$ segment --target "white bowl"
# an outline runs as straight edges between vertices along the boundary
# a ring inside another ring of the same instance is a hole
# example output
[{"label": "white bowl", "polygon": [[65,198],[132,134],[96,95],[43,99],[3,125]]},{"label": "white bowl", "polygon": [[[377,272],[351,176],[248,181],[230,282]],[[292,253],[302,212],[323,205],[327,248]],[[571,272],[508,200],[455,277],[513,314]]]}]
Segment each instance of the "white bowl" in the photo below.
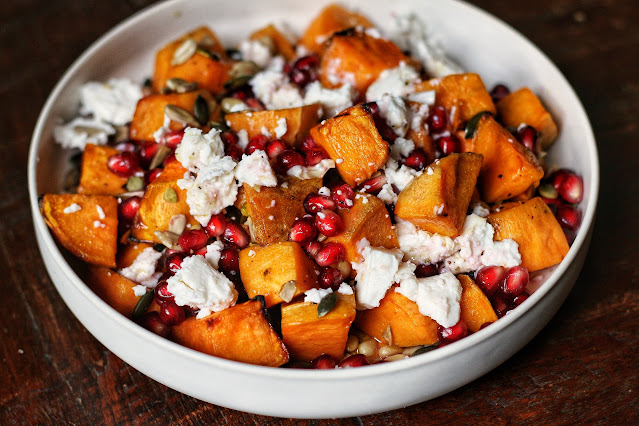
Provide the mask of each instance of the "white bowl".
[{"label": "white bowl", "polygon": [[454,344],[404,361],[361,368],[328,371],[283,369],[254,366],[216,358],[186,348],[148,332],[109,307],[82,282],[70,264],[76,263],[61,252],[38,211],[38,195],[47,192],[59,192],[68,154],[53,143],[52,129],[58,117],[71,118],[78,106],[78,86],[89,80],[105,80],[109,77],[129,77],[140,82],[152,72],[154,52],[166,42],[198,25],[209,24],[227,46],[238,42],[255,29],[269,22],[287,21],[299,33],[309,21],[329,0],[302,2],[274,0],[256,2],[212,0],[181,1],[175,0],[146,9],[117,26],[91,46],[66,72],[48,99],[41,113],[33,136],[28,167],[30,198],[37,240],[47,269],[62,298],[83,325],[104,345],[139,371],[172,388],[202,400],[234,409],[267,415],[306,418],[340,417],[370,414],[406,406],[436,397],[468,383],[499,365],[530,341],[551,318],[569,293],[582,267],[590,238],[599,187],[599,174],[596,147],[589,121],[575,93],[556,67],[535,47],[516,31],[479,9],[457,1],[430,0],[398,1],[383,0],[351,1],[384,30],[388,28],[391,13],[416,12],[440,38],[447,52],[464,67],[480,74],[488,87],[502,81],[514,88],[526,85],[541,96],[560,125],[560,136],[550,153],[551,163],[574,169],[584,177],[586,192],[582,204],[583,224],[566,258],[522,305],[494,324]]}]

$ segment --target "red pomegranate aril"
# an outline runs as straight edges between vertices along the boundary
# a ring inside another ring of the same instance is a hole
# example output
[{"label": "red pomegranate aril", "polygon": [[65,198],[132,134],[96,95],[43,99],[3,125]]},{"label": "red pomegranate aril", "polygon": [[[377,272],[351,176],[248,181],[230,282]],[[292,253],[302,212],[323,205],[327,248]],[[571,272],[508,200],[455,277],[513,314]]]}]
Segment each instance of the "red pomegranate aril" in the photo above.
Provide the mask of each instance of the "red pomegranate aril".
[{"label": "red pomegranate aril", "polygon": [[511,297],[515,297],[522,294],[529,282],[529,274],[527,269],[522,266],[516,266],[506,270],[504,279],[501,288],[503,294]]},{"label": "red pomegranate aril", "polygon": [[377,176],[375,176],[363,182],[360,186],[361,190],[362,189],[367,193],[375,195],[380,192],[384,184],[386,184],[386,180],[385,175],[382,173]]},{"label": "red pomegranate aril", "polygon": [[340,243],[332,242],[328,242],[316,253],[315,258],[316,263],[320,266],[329,266],[342,261],[345,257],[345,250],[344,246]]},{"label": "red pomegranate aril", "polygon": [[250,238],[247,232],[243,226],[234,220],[227,221],[227,225],[222,236],[222,240],[227,243],[232,244],[241,249],[246,248],[250,242]]},{"label": "red pomegranate aril", "polygon": [[342,218],[335,212],[331,210],[323,210],[318,212],[315,220],[315,225],[319,232],[326,236],[330,237],[338,235],[344,230],[344,224]]},{"label": "red pomegranate aril", "polygon": [[396,140],[398,136],[392,128],[388,124],[385,119],[381,117],[378,113],[373,113],[374,123],[381,137],[386,141],[392,143]]},{"label": "red pomegranate aril", "polygon": [[240,161],[244,152],[243,152],[242,148],[239,147],[239,145],[227,145],[225,148],[225,154],[231,157],[232,159],[236,161]]},{"label": "red pomegranate aril", "polygon": [[361,354],[355,354],[350,356],[349,356],[342,360],[339,364],[339,368],[348,368],[364,366],[369,365],[368,360],[365,355]]},{"label": "red pomegranate aril", "polygon": [[220,237],[225,231],[227,226],[228,220],[223,213],[221,213],[212,215],[208,223],[205,228],[206,233],[211,237]]},{"label": "red pomegranate aril", "polygon": [[169,336],[170,330],[170,326],[164,322],[161,318],[159,313],[155,311],[147,312],[142,316],[140,321],[140,325],[147,329],[155,334],[165,338]]},{"label": "red pomegranate aril", "polygon": [[238,141],[238,137],[237,136],[234,132],[230,130],[226,130],[221,133],[220,136],[225,146],[236,145],[237,145]]},{"label": "red pomegranate aril", "polygon": [[337,364],[336,360],[331,356],[326,354],[322,354],[311,361],[311,369],[332,369],[336,368]]},{"label": "red pomegranate aril", "polygon": [[219,262],[219,269],[224,273],[231,278],[239,278],[240,269],[239,268],[239,252],[235,248],[229,247],[225,247],[221,252]]},{"label": "red pomegranate aril", "polygon": [[161,173],[164,170],[160,168],[156,168],[150,171],[149,171],[146,177],[147,184],[149,184],[153,182]]},{"label": "red pomegranate aril", "polygon": [[429,127],[429,131],[431,134],[440,133],[446,129],[448,122],[447,114],[445,109],[440,106],[436,106],[433,110],[429,116],[427,122]]},{"label": "red pomegranate aril", "polygon": [[316,79],[316,73],[309,70],[295,69],[294,67],[289,74],[289,79],[290,77],[291,82],[303,88],[311,82]]},{"label": "red pomegranate aril", "polygon": [[194,251],[193,254],[193,255],[197,255],[204,256],[207,254],[207,246],[205,246],[199,249]]},{"label": "red pomegranate aril", "polygon": [[169,273],[174,274],[181,268],[182,261],[186,258],[188,254],[184,252],[174,252],[167,256],[165,262],[165,268]]},{"label": "red pomegranate aril", "polygon": [[139,168],[139,160],[136,154],[132,152],[120,152],[122,153],[115,154],[109,157],[107,161],[107,168],[113,173],[119,176],[124,177],[129,177],[133,175]]},{"label": "red pomegranate aril", "polygon": [[160,307],[159,313],[160,317],[167,325],[172,326],[178,325],[185,320],[185,310],[183,306],[178,306],[175,302],[171,301],[165,301]]},{"label": "red pomegranate aril", "polygon": [[534,127],[530,126],[524,126],[517,130],[516,135],[517,139],[527,148],[533,153],[536,154],[538,153],[537,146],[538,132]]},{"label": "red pomegranate aril", "polygon": [[569,175],[574,173],[566,169],[559,169],[551,174],[548,180],[558,192],[561,185],[568,175]]},{"label": "red pomegranate aril", "polygon": [[510,94],[510,89],[506,86],[503,84],[498,84],[491,90],[490,95],[494,103],[496,103],[505,97]]},{"label": "red pomegranate aril", "polygon": [[582,201],[584,193],[583,179],[579,175],[572,173],[568,173],[565,177],[561,182],[557,190],[560,196],[567,202],[571,204],[576,204]]},{"label": "red pomegranate aril", "polygon": [[305,242],[303,247],[305,251],[311,258],[315,258],[316,255],[322,247],[321,243],[315,240],[310,240],[310,241]]},{"label": "red pomegranate aril", "polygon": [[530,297],[530,293],[529,295],[525,290],[523,293],[517,296],[513,299],[513,305],[516,307],[520,305],[527,299]]},{"label": "red pomegranate aril", "polygon": [[491,321],[487,321],[489,322],[485,322],[480,326],[480,330],[485,328],[494,323]]},{"label": "red pomegranate aril", "polygon": [[347,209],[353,206],[354,195],[355,195],[353,190],[348,184],[344,183],[336,186],[331,189],[331,195],[333,200],[339,208]]},{"label": "red pomegranate aril", "polygon": [[319,65],[319,58],[314,55],[307,55],[296,60],[293,66],[294,69],[309,70],[317,68]]},{"label": "red pomegranate aril", "polygon": [[319,146],[311,135],[308,135],[302,142],[300,146],[300,149],[305,153]]},{"label": "red pomegranate aril", "polygon": [[250,97],[244,100],[244,101],[246,105],[250,108],[255,111],[264,111],[266,108],[264,104],[258,99],[254,97]]},{"label": "red pomegranate aril", "polygon": [[327,196],[324,196],[317,193],[310,193],[305,199],[303,204],[306,211],[311,214],[319,212],[323,210],[333,210],[337,209],[335,201]]},{"label": "red pomegranate aril", "polygon": [[246,148],[246,154],[249,155],[256,151],[256,150],[260,150],[264,151],[266,146],[267,140],[266,136],[262,135],[263,134],[259,134],[251,138]]},{"label": "red pomegranate aril", "polygon": [[485,295],[490,296],[499,288],[505,277],[505,268],[501,266],[485,266],[478,271],[475,278],[476,283],[484,293]]},{"label": "red pomegranate aril", "polygon": [[438,336],[440,341],[449,342],[453,342],[459,340],[468,335],[468,331],[466,323],[460,319],[456,324],[450,327],[438,326]]},{"label": "red pomegranate aril", "polygon": [[197,316],[200,310],[199,308],[190,306],[189,305],[185,305],[184,307],[186,315],[189,316]]},{"label": "red pomegranate aril", "polygon": [[266,143],[265,148],[268,157],[272,159],[277,157],[287,149],[286,144],[282,140],[278,139],[274,139]]},{"label": "red pomegranate aril", "polygon": [[509,312],[512,308],[512,300],[501,294],[495,294],[491,299],[491,303],[498,318],[501,318]]},{"label": "red pomegranate aril", "polygon": [[318,164],[323,160],[328,159],[329,157],[325,150],[321,147],[317,147],[306,152],[305,159],[305,164],[310,167],[314,166]]},{"label": "red pomegranate aril", "polygon": [[177,148],[177,147],[182,141],[184,134],[184,129],[179,129],[181,130],[177,130],[171,131],[165,135],[165,145],[173,149]]},{"label": "red pomegranate aril", "polygon": [[153,142],[148,142],[143,145],[139,148],[138,154],[140,158],[142,164],[148,165],[150,163],[157,152],[160,146],[160,144]]},{"label": "red pomegranate aril", "polygon": [[570,231],[577,231],[581,223],[582,217],[580,210],[574,207],[568,205],[558,206],[556,213],[556,217],[562,227]]},{"label": "red pomegranate aril", "polygon": [[310,217],[304,217],[296,220],[291,227],[289,235],[289,240],[294,242],[303,243],[310,240],[314,239],[317,234],[317,230],[314,223],[313,219],[309,216]]},{"label": "red pomegranate aril", "polygon": [[319,284],[321,288],[337,290],[344,279],[344,277],[340,271],[330,266],[326,266],[328,267],[323,267],[320,271],[319,280]]},{"label": "red pomegranate aril", "polygon": [[154,297],[159,306],[168,301],[174,301],[174,295],[168,291],[168,284],[166,280],[161,280],[157,285],[154,290]]},{"label": "red pomegranate aril", "polygon": [[133,196],[123,200],[118,206],[118,216],[120,220],[127,222],[133,222],[140,207],[141,197],[137,196]]},{"label": "red pomegranate aril", "polygon": [[205,231],[201,229],[187,229],[179,236],[178,243],[183,250],[188,253],[191,253],[202,248],[206,246],[209,237]]},{"label": "red pomegranate aril", "polygon": [[447,156],[453,153],[459,153],[461,150],[461,145],[459,139],[453,135],[448,136],[443,136],[437,139],[437,145],[439,150],[443,156]]},{"label": "red pomegranate aril", "polygon": [[177,161],[175,154],[175,152],[173,152],[167,156],[163,162],[163,166],[167,167],[166,166],[175,161]]},{"label": "red pomegranate aril", "polygon": [[285,173],[293,167],[296,166],[301,166],[305,165],[305,161],[301,154],[295,151],[291,150],[285,150],[278,155],[276,159],[277,168],[281,173]]},{"label": "red pomegranate aril", "polygon": [[419,148],[412,151],[404,160],[404,165],[413,169],[418,170],[422,170],[427,164],[427,158],[425,152]]},{"label": "red pomegranate aril", "polygon": [[114,147],[117,151],[126,152],[135,152],[137,148],[136,144],[130,141],[123,141],[125,142],[121,142],[114,146]]},{"label": "red pomegranate aril", "polygon": [[418,278],[424,278],[436,275],[439,273],[438,270],[437,265],[433,264],[420,264],[416,266],[415,272],[415,276]]}]

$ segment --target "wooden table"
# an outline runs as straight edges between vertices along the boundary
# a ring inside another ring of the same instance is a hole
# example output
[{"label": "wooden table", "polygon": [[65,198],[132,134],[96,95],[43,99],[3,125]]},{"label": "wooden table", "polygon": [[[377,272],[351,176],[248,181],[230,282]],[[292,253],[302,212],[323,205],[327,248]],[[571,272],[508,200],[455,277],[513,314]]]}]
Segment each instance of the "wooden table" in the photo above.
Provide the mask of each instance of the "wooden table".
[{"label": "wooden table", "polygon": [[[595,231],[586,264],[572,293],[553,320],[532,342],[503,365],[469,385],[434,400],[393,412],[339,421],[308,421],[301,424],[398,424],[454,422],[463,423],[639,423],[639,288],[639,188],[637,175],[639,152],[639,3],[626,0],[554,0],[526,1],[474,0],[477,5],[503,19],[532,40],[558,65],[576,90],[590,116],[600,148],[602,187]],[[4,2],[0,5],[0,84],[1,104],[0,182],[0,259],[2,307],[0,311],[0,424],[45,424],[152,423],[289,424],[297,422],[257,416],[207,404],[176,392],[142,375],[109,352],[85,330],[63,303],[46,272],[35,243],[27,194],[26,163],[30,137],[40,108],[57,80],[76,57],[105,31],[151,2],[143,0],[109,2],[34,1]]]}]

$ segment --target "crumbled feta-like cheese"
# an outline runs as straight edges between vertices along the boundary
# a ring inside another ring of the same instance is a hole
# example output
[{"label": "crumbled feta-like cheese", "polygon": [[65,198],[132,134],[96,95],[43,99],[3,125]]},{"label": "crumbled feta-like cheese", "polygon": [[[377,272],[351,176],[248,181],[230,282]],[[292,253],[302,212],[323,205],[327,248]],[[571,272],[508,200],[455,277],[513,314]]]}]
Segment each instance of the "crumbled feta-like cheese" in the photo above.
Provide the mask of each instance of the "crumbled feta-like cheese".
[{"label": "crumbled feta-like cheese", "polygon": [[242,129],[237,132],[238,141],[237,144],[242,150],[245,150],[248,145],[249,141],[248,134],[246,130]]},{"label": "crumbled feta-like cheese", "polygon": [[336,115],[347,108],[352,106],[354,101],[357,97],[357,93],[352,84],[345,84],[336,89],[332,89],[324,88],[319,81],[314,81],[307,86],[305,90],[304,101],[305,106],[315,103],[321,104],[323,111],[323,118],[328,118]]},{"label": "crumbled feta-like cheese", "polygon": [[339,288],[338,288],[337,292],[344,295],[352,295],[354,294],[353,289],[351,286],[345,283],[341,283]]},{"label": "crumbled feta-like cheese", "polygon": [[148,247],[141,251],[131,265],[120,270],[119,273],[126,278],[139,283],[149,288],[154,288],[162,274],[161,272],[156,272],[157,264],[162,255],[162,253],[155,250],[151,247]]},{"label": "crumbled feta-like cheese", "polygon": [[240,43],[239,48],[240,53],[244,61],[251,61],[261,68],[267,67],[272,58],[272,52],[270,47],[265,43],[259,40],[245,40]]},{"label": "crumbled feta-like cheese", "polygon": [[83,150],[87,143],[98,145],[103,145],[107,143],[109,135],[115,134],[115,128],[108,124],[96,119],[77,117],[67,123],[58,125],[53,129],[53,134],[55,141],[65,148],[78,148]]},{"label": "crumbled feta-like cheese", "polygon": [[397,136],[401,137],[405,136],[409,126],[408,115],[408,111],[402,98],[384,93],[377,102],[379,109],[379,114],[393,130]]},{"label": "crumbled feta-like cheese", "polygon": [[163,125],[154,132],[153,135],[154,140],[158,143],[164,143],[166,136],[169,132],[171,132],[170,126],[171,120],[169,116],[165,114],[164,116]]},{"label": "crumbled feta-like cheese", "polygon": [[394,160],[399,161],[402,157],[406,157],[415,149],[415,145],[413,141],[409,139],[406,139],[402,137],[398,137],[395,141],[391,147],[390,155]]},{"label": "crumbled feta-like cheese", "polygon": [[98,220],[97,220],[93,222],[93,227],[96,228],[105,228],[106,226],[107,225],[103,223]]},{"label": "crumbled feta-like cheese", "polygon": [[427,118],[429,114],[429,104],[420,104],[416,111],[413,106],[409,109],[409,113],[410,119],[409,119],[411,131],[412,130],[415,132],[424,132],[428,133],[429,129],[428,130]]},{"label": "crumbled feta-like cheese", "polygon": [[145,295],[148,290],[148,289],[146,286],[142,285],[137,285],[133,287],[134,296],[135,295],[136,297],[140,297],[144,295]]},{"label": "crumbled feta-like cheese", "polygon": [[167,280],[167,290],[174,295],[174,300],[177,305],[194,307],[200,309],[196,319],[204,318],[212,312],[217,312],[233,306],[237,300],[238,294],[232,282],[223,274],[212,267],[204,257],[196,255],[185,258],[176,274]]},{"label": "crumbled feta-like cheese", "polygon": [[456,250],[454,241],[449,237],[431,233],[422,230],[410,222],[397,218],[395,231],[400,248],[406,257],[417,263],[435,264],[445,259],[453,254]]},{"label": "crumbled feta-like cheese", "polygon": [[256,253],[255,251],[251,249],[252,250],[249,250],[248,255],[249,257],[253,257],[257,254]]},{"label": "crumbled feta-like cheese", "polygon": [[205,258],[215,269],[219,269],[219,261],[221,257],[221,253],[224,248],[224,246],[222,242],[218,240],[206,246],[206,251]]},{"label": "crumbled feta-like cheese", "polygon": [[359,241],[358,248],[363,261],[353,264],[353,268],[357,271],[355,292],[357,303],[357,309],[370,309],[380,306],[378,305],[394,282],[394,277],[397,271],[403,254],[398,250],[394,250],[381,248],[373,248],[367,246],[367,242]]},{"label": "crumbled feta-like cheese", "polygon": [[203,135],[201,129],[187,127],[181,142],[176,149],[175,154],[177,160],[186,168],[195,173],[202,169],[212,165],[217,162],[224,154],[224,145],[218,129],[213,129],[208,133]]},{"label": "crumbled feta-like cheese", "polygon": [[413,86],[419,79],[419,75],[415,69],[404,62],[400,62],[400,64],[395,68],[382,71],[376,81],[371,84],[367,90],[366,95],[366,101],[371,102],[380,100],[385,93],[397,97],[402,97],[406,96],[414,91]]},{"label": "crumbled feta-like cheese", "polygon": [[407,98],[409,101],[416,102],[422,104],[429,105],[433,105],[435,102],[436,90],[431,90],[429,91],[415,92],[408,95]]},{"label": "crumbled feta-like cheese", "polygon": [[338,86],[349,84],[355,87],[355,76],[353,73],[345,71],[340,69],[341,62],[341,58],[338,57],[334,58],[330,58],[323,68],[326,77],[331,84]]},{"label": "crumbled feta-like cheese", "polygon": [[96,209],[98,213],[99,219],[105,219],[106,217],[105,213],[103,209],[99,204],[98,206],[97,204]]},{"label": "crumbled feta-like cheese", "polygon": [[286,118],[282,117],[277,120],[277,125],[275,129],[274,128],[276,138],[280,138],[284,136],[287,133],[288,129]]},{"label": "crumbled feta-like cheese", "polygon": [[328,289],[316,288],[307,290],[304,294],[305,295],[304,302],[311,302],[317,304],[319,304],[322,299],[329,294],[333,293],[333,290],[329,288]]},{"label": "crumbled feta-like cheese", "polygon": [[125,79],[110,79],[107,83],[95,82],[89,82],[83,85],[80,89],[81,114],[85,115],[92,114],[95,119],[116,125],[124,125],[131,121],[138,101],[142,96],[142,91],[139,85]]},{"label": "crumbled feta-like cheese", "polygon": [[392,204],[396,203],[398,195],[395,192],[391,184],[385,183],[380,191],[376,196],[386,204]]},{"label": "crumbled feta-like cheese", "polygon": [[395,186],[400,191],[407,187],[414,179],[420,176],[423,172],[408,167],[404,165],[400,166],[398,162],[390,157],[385,166],[385,174],[387,183]]},{"label": "crumbled feta-like cheese", "polygon": [[457,278],[450,272],[446,272],[442,274],[425,278],[406,278],[401,281],[399,286],[394,290],[403,295],[417,304],[421,314],[431,318],[443,327],[450,327],[454,325],[459,321],[460,315],[460,300],[462,291],[461,284]]},{"label": "crumbled feta-like cheese", "polygon": [[241,183],[245,183],[252,186],[260,186],[273,187],[277,186],[277,179],[270,165],[269,160],[265,152],[261,150],[257,150],[249,155],[244,154],[241,160],[237,165],[235,172],[236,179]]},{"label": "crumbled feta-like cheese", "polygon": [[283,109],[301,106],[304,104],[303,99],[297,86],[291,84],[287,75],[282,72],[283,61],[277,61],[273,60],[267,69],[256,74],[249,82],[256,97],[260,99],[267,109]]},{"label": "crumbled feta-like cheese", "polygon": [[322,178],[330,169],[335,167],[335,162],[331,159],[323,159],[317,164],[313,166],[299,166],[301,165],[294,166],[287,171],[287,175],[295,177],[299,179],[305,179]]},{"label": "crumbled feta-like cheese", "polygon": [[64,207],[63,213],[67,214],[71,214],[77,212],[81,210],[81,206],[76,203],[73,203],[71,204],[65,208]]},{"label": "crumbled feta-like cheese", "polygon": [[318,194],[325,196],[330,196],[331,194],[331,193],[330,189],[324,186],[318,190]]},{"label": "crumbled feta-like cheese", "polygon": [[478,216],[486,218],[490,213],[490,210],[484,205],[480,202],[476,202],[471,204],[471,209],[472,213]]}]

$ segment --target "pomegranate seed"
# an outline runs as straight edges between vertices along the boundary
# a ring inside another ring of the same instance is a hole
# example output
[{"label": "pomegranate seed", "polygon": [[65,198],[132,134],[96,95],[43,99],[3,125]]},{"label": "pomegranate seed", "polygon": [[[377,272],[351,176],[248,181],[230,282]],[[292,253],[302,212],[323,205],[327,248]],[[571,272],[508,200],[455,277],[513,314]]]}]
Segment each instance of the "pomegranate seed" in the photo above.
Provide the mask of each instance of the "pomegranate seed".
[{"label": "pomegranate seed", "polygon": [[566,169],[559,169],[550,175],[549,180],[549,181],[555,189],[555,190],[559,191],[559,189],[564,181],[568,175],[572,174],[574,173]]},{"label": "pomegranate seed", "polygon": [[340,243],[333,242],[329,242],[321,248],[315,255],[315,259],[318,265],[323,267],[331,265],[342,261],[345,257],[345,250],[344,246]]},{"label": "pomegranate seed", "polygon": [[117,151],[126,152],[135,152],[137,148],[137,145],[129,141],[124,141],[126,142],[121,142],[114,146],[114,147]]},{"label": "pomegranate seed", "polygon": [[170,330],[170,326],[165,323],[161,318],[159,313],[155,311],[147,312],[141,317],[140,323],[144,328],[160,336],[165,338],[169,336]]},{"label": "pomegranate seed", "polygon": [[153,182],[161,173],[163,169],[159,168],[156,168],[148,172],[147,176],[146,174],[147,185]]},{"label": "pomegranate seed", "polygon": [[304,247],[303,247],[305,251],[310,257],[315,258],[316,255],[322,247],[321,243],[315,240],[311,240],[304,243]]},{"label": "pomegranate seed", "polygon": [[352,272],[352,268],[351,263],[346,260],[343,260],[335,265],[334,267],[341,273],[343,277],[349,277]]},{"label": "pomegranate seed", "polygon": [[246,148],[246,154],[249,155],[256,151],[256,150],[260,150],[264,151],[266,146],[267,140],[266,136],[262,135],[263,134],[259,134],[251,138]]},{"label": "pomegranate seed", "polygon": [[345,184],[338,185],[332,188],[331,193],[332,198],[335,202],[339,208],[347,209],[353,206],[354,195],[354,191],[348,184],[344,183]]},{"label": "pomegranate seed", "polygon": [[304,159],[301,154],[295,151],[291,150],[285,150],[278,155],[276,159],[276,168],[282,173],[286,173],[290,169],[295,166],[303,166],[305,163]]},{"label": "pomegranate seed", "polygon": [[417,148],[410,153],[404,160],[404,165],[405,165],[416,170],[422,170],[426,165],[427,160],[425,152],[421,149]]},{"label": "pomegranate seed", "polygon": [[337,207],[335,201],[327,196],[320,195],[317,193],[310,193],[305,199],[303,204],[306,211],[311,214],[316,213],[323,210],[336,210]]},{"label": "pomegranate seed", "polygon": [[538,132],[534,127],[530,126],[525,126],[517,130],[516,137],[525,147],[529,149],[532,153],[537,154],[537,146]]},{"label": "pomegranate seed", "polygon": [[177,147],[182,141],[184,135],[184,131],[185,130],[181,129],[179,130],[171,131],[165,135],[165,144],[169,147],[173,149],[177,148]]},{"label": "pomegranate seed", "polygon": [[187,257],[187,253],[183,252],[174,252],[167,256],[165,262],[165,269],[172,275],[176,273],[177,271],[181,269],[181,265],[183,260]]},{"label": "pomegranate seed", "polygon": [[527,299],[530,297],[530,294],[525,291],[523,293],[515,297],[513,301],[513,305],[516,307],[520,305]]},{"label": "pomegranate seed", "polygon": [[320,233],[329,237],[335,236],[339,234],[344,231],[344,226],[342,218],[335,212],[331,210],[323,210],[318,212],[315,220],[315,225]]},{"label": "pomegranate seed", "polygon": [[344,277],[340,271],[330,266],[322,268],[320,272],[319,279],[319,284],[321,288],[337,290],[343,281]]},{"label": "pomegranate seed", "polygon": [[289,79],[290,77],[291,82],[303,88],[312,81],[314,80],[315,73],[308,70],[302,70],[293,68],[289,74]]},{"label": "pomegranate seed", "polygon": [[447,156],[453,153],[457,153],[461,151],[461,145],[459,140],[456,136],[452,135],[450,136],[443,136],[437,139],[437,145],[439,150],[443,156]]},{"label": "pomegranate seed", "polygon": [[120,220],[127,222],[133,222],[135,218],[140,207],[141,199],[139,196],[133,196],[123,200],[118,206],[118,216]]},{"label": "pomegranate seed", "polygon": [[304,87],[311,82],[317,80],[317,68],[319,64],[319,59],[315,56],[306,56],[301,58],[300,58],[294,63],[292,68],[289,73],[289,77],[292,82],[300,87]]},{"label": "pomegranate seed", "polygon": [[186,305],[184,307],[185,311],[188,316],[195,316],[199,313],[200,309],[199,308]]},{"label": "pomegranate seed", "polygon": [[183,250],[188,253],[191,253],[202,248],[206,246],[208,240],[208,236],[204,230],[200,229],[187,229],[179,236],[178,243]]},{"label": "pomegranate seed", "polygon": [[337,364],[334,358],[326,354],[322,354],[311,361],[311,369],[332,369],[336,368]]},{"label": "pomegranate seed", "polygon": [[226,130],[220,134],[220,138],[221,138],[225,146],[236,145],[237,145],[238,141],[238,137],[237,136],[234,132],[230,130]]},{"label": "pomegranate seed", "polygon": [[317,235],[317,230],[314,223],[312,217],[308,216],[296,220],[293,224],[290,231],[289,238],[290,241],[301,243],[311,240]]},{"label": "pomegranate seed", "polygon": [[381,137],[386,141],[391,143],[395,141],[398,137],[394,130],[390,127],[386,121],[378,114],[380,113],[375,113],[371,116],[373,116],[374,123]]},{"label": "pomegranate seed", "polygon": [[275,139],[270,141],[266,143],[265,149],[268,157],[271,158],[276,158],[287,149],[286,145],[283,141],[279,139]]},{"label": "pomegranate seed", "polygon": [[424,278],[436,275],[439,273],[438,270],[437,265],[433,264],[420,264],[416,266],[415,272],[415,276],[418,278]]},{"label": "pomegranate seed", "polygon": [[230,98],[231,97],[245,101],[247,100],[249,96],[247,92],[245,90],[239,89],[230,94]]},{"label": "pomegranate seed", "polygon": [[501,294],[497,293],[498,294],[493,295],[492,300],[491,298],[492,305],[498,318],[501,318],[509,312],[512,308],[512,300],[508,298]]},{"label": "pomegranate seed", "polygon": [[364,366],[369,365],[369,363],[365,355],[361,354],[354,354],[342,360],[339,364],[339,368],[348,368]]},{"label": "pomegranate seed", "polygon": [[160,307],[159,313],[160,317],[166,324],[170,326],[174,326],[179,324],[184,321],[185,317],[185,309],[181,306],[179,306],[172,301],[165,301]]},{"label": "pomegranate seed", "polygon": [[222,240],[227,243],[232,244],[241,249],[242,249],[248,246],[250,242],[250,238],[247,232],[243,226],[234,220],[229,220],[222,236]]},{"label": "pomegranate seed", "polygon": [[529,281],[529,274],[527,269],[522,266],[516,266],[508,269],[505,273],[505,277],[502,283],[501,289],[503,294],[509,296],[514,297],[520,295],[525,289]]},{"label": "pomegranate seed", "polygon": [[174,295],[168,291],[168,284],[166,280],[161,280],[157,285],[154,290],[154,297],[157,304],[161,305],[168,301],[174,301]]},{"label": "pomegranate seed", "polygon": [[557,208],[556,216],[558,220],[562,227],[570,231],[576,231],[579,227],[581,223],[582,217],[581,213],[578,209],[568,205],[564,205]]},{"label": "pomegranate seed", "polygon": [[115,154],[109,157],[107,161],[107,166],[110,171],[115,174],[122,177],[129,177],[133,175],[139,168],[139,159],[134,153],[130,152],[120,152],[122,153]]},{"label": "pomegranate seed", "polygon": [[159,148],[160,144],[153,142],[148,142],[141,146],[138,152],[139,157],[142,164],[146,165],[150,164],[150,163],[157,152]]},{"label": "pomegranate seed", "polygon": [[308,135],[302,142],[300,146],[301,151],[305,153],[306,153],[315,148],[318,147],[317,143],[311,135]]},{"label": "pomegranate seed", "polygon": [[258,99],[254,97],[249,97],[244,100],[247,106],[255,111],[264,111],[266,108],[264,104]]},{"label": "pomegranate seed", "polygon": [[163,166],[165,167],[171,163],[175,161],[177,161],[175,154],[175,152],[173,152],[167,156],[163,162]]},{"label": "pomegranate seed", "polygon": [[498,84],[491,90],[490,95],[494,103],[496,103],[505,97],[510,94],[510,89],[506,86],[503,84]]},{"label": "pomegranate seed", "polygon": [[304,70],[308,70],[316,68],[319,66],[319,58],[314,55],[307,55],[296,60],[294,64],[293,63],[293,68],[301,69]]},{"label": "pomegranate seed", "polygon": [[385,175],[382,173],[377,176],[371,178],[363,182],[360,186],[364,191],[370,194],[376,195],[380,192],[384,184],[386,184],[386,180]]},{"label": "pomegranate seed", "polygon": [[582,178],[578,175],[573,173],[568,173],[565,177],[561,182],[557,190],[560,196],[567,202],[572,204],[576,204],[582,201],[584,193],[584,189],[583,182]]},{"label": "pomegranate seed", "polygon": [[211,218],[205,228],[206,233],[211,237],[220,237],[224,232],[227,226],[228,220],[223,213],[219,213],[211,216]]},{"label": "pomegranate seed", "polygon": [[487,266],[482,268],[477,272],[476,279],[476,283],[484,293],[485,295],[490,296],[497,290],[503,281],[505,277],[505,268],[498,266]]},{"label": "pomegranate seed", "polygon": [[240,273],[239,264],[239,251],[232,247],[225,247],[221,252],[219,262],[219,269],[226,275],[230,278],[239,278]]},{"label": "pomegranate seed", "polygon": [[207,247],[205,246],[199,249],[194,251],[193,254],[194,255],[198,255],[205,256],[207,252]]},{"label": "pomegranate seed", "polygon": [[485,328],[494,323],[492,322],[494,321],[487,321],[489,322],[485,322],[480,326],[480,330]]},{"label": "pomegranate seed", "polygon": [[467,325],[463,320],[459,320],[456,324],[450,327],[446,327],[438,326],[438,336],[440,341],[449,342],[453,342],[467,336],[468,332]]},{"label": "pomegranate seed", "polygon": [[308,151],[305,156],[305,164],[310,167],[314,166],[318,164],[323,160],[328,159],[329,157],[325,150],[319,146]]},{"label": "pomegranate seed", "polygon": [[243,151],[239,146],[240,145],[227,145],[225,148],[225,154],[229,156],[235,161],[240,161],[244,152]]},{"label": "pomegranate seed", "polygon": [[433,109],[427,120],[428,126],[431,134],[440,133],[446,129],[448,122],[447,114],[445,108],[438,106]]}]

